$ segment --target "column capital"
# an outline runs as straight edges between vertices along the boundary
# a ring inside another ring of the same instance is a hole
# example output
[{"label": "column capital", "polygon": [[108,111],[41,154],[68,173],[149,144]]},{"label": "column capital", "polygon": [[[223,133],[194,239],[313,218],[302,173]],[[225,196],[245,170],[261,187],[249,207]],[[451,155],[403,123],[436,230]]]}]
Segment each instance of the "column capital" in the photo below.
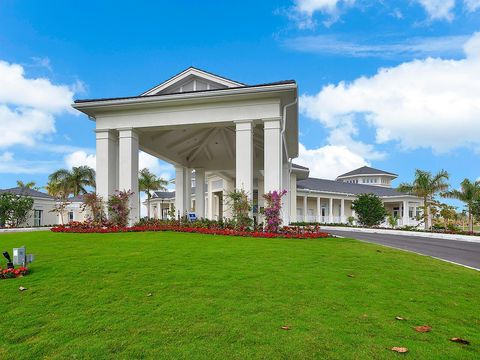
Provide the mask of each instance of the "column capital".
[{"label": "column capital", "polygon": [[270,118],[262,119],[264,126],[265,129],[279,129],[281,126],[281,118],[279,117],[277,118]]},{"label": "column capital", "polygon": [[134,128],[118,128],[117,130],[119,134],[119,138],[133,138],[138,139],[138,134]]},{"label": "column capital", "polygon": [[118,137],[118,135],[116,131],[111,129],[95,129],[96,137],[96,139],[117,139]]},{"label": "column capital", "polygon": [[253,120],[243,120],[241,121],[235,121],[235,130],[238,131],[252,131],[254,125]]}]

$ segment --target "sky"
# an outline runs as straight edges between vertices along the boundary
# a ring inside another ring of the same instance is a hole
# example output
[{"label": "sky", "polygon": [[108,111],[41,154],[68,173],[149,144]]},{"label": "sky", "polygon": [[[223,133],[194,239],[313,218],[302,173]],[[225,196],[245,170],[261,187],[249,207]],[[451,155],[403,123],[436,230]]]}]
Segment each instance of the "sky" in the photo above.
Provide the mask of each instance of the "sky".
[{"label": "sky", "polygon": [[[331,178],[365,164],[399,174],[395,184],[412,181],[415,168],[436,172],[445,168],[450,174],[451,187],[457,188],[464,178],[480,179],[480,0],[312,0],[223,2],[219,1],[68,1],[0,0],[0,188],[14,187],[17,180],[36,181],[39,186],[45,186],[49,174],[57,169],[86,164],[95,167],[94,123],[70,107],[74,99],[137,95],[188,67],[193,66],[248,84],[294,79],[298,83],[300,98],[300,157],[294,161],[310,168],[312,177]],[[139,166],[151,168],[158,176],[173,178],[173,167],[141,152]]]}]

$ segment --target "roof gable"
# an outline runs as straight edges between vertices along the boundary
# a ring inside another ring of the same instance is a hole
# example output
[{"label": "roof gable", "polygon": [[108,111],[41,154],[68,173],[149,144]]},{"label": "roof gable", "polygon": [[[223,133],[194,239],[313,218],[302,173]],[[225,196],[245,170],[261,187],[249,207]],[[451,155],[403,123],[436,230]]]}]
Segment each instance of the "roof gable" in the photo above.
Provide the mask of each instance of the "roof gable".
[{"label": "roof gable", "polygon": [[359,168],[343,174],[338,176],[337,179],[342,179],[340,178],[346,177],[362,175],[384,175],[392,177],[397,177],[398,175],[396,174],[377,169],[366,166],[364,166]]},{"label": "roof gable", "polygon": [[245,86],[245,84],[228,79],[193,67],[190,67],[185,70],[147,91],[141,94],[141,96],[178,93],[185,92],[210,90]]},{"label": "roof gable", "polygon": [[32,189],[24,187],[16,187],[14,188],[4,189],[0,189],[0,193],[10,193],[16,195],[27,196],[31,197],[47,199],[51,199],[53,200],[54,198],[48,194]]}]

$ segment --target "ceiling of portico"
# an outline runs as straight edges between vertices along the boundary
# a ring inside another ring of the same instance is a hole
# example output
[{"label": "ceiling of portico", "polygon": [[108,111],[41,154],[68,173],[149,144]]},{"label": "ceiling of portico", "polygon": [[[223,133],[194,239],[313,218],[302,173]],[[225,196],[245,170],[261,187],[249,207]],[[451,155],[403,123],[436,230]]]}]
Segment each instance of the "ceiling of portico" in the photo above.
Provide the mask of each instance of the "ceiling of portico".
[{"label": "ceiling of portico", "polygon": [[[233,176],[235,169],[236,144],[235,141],[235,126],[227,126],[205,127],[197,127],[193,126],[181,127],[166,129],[153,129],[151,128],[139,129],[139,143],[142,150],[170,163],[184,166],[192,168],[203,168],[207,171],[222,172]],[[257,174],[263,168],[264,148],[264,135],[263,126],[257,125],[254,129],[253,143],[254,153],[254,169]]]}]

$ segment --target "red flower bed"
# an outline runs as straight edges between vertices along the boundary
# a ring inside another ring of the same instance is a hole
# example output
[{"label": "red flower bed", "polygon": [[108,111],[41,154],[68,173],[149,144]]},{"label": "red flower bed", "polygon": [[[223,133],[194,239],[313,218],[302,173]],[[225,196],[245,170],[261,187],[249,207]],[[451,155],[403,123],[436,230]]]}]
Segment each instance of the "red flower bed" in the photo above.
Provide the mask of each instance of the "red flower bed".
[{"label": "red flower bed", "polygon": [[5,279],[12,278],[21,277],[28,274],[28,268],[24,267],[18,267],[20,268],[12,269],[1,269],[0,267],[0,279]]},{"label": "red flower bed", "polygon": [[160,231],[169,231],[218,235],[265,238],[280,238],[303,239],[307,239],[326,238],[331,236],[327,233],[318,231],[317,227],[314,232],[310,229],[307,231],[299,228],[287,227],[288,231],[276,233],[272,233],[261,231],[244,231],[229,229],[207,228],[192,227],[175,225],[147,225],[127,227],[93,227],[81,226],[61,225],[50,229],[54,232],[75,233],[106,233],[129,232]]}]

